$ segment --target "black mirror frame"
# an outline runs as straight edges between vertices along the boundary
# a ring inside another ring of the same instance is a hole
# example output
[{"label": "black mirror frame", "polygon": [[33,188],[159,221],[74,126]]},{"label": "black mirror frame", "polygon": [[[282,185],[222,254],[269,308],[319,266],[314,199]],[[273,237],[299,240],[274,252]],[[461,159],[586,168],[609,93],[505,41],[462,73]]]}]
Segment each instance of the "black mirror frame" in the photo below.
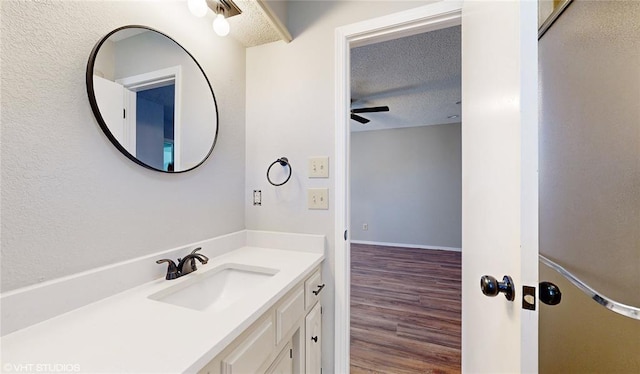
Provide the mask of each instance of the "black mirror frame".
[{"label": "black mirror frame", "polygon": [[[86,88],[91,108],[97,121],[103,132],[115,147],[123,154],[132,161],[139,165],[151,170],[171,174],[183,173],[195,169],[204,163],[212,153],[217,141],[220,128],[220,122],[217,101],[209,80],[203,69],[193,55],[171,37],[159,31],[149,27],[140,25],[127,25],[114,29],[97,42],[91,51],[87,65],[86,76]],[[176,171],[169,171],[158,169],[146,164],[139,160],[125,149],[119,142],[111,132],[100,112],[95,95],[93,80],[93,73],[95,65],[95,61],[100,48],[110,36],[119,31],[132,28],[140,28],[155,32],[167,38],[172,41],[184,51],[193,60],[205,79],[212,96],[215,108],[216,122],[216,130],[212,145],[205,157],[196,165],[188,169]]]}]

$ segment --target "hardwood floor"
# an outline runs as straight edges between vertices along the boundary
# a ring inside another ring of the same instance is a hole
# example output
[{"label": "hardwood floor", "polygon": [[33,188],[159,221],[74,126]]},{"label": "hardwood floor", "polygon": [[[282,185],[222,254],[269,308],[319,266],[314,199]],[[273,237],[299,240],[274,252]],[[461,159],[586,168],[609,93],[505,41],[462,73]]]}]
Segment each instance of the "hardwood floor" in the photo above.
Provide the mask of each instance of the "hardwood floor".
[{"label": "hardwood floor", "polygon": [[456,373],[461,371],[461,252],[351,244],[351,373]]}]

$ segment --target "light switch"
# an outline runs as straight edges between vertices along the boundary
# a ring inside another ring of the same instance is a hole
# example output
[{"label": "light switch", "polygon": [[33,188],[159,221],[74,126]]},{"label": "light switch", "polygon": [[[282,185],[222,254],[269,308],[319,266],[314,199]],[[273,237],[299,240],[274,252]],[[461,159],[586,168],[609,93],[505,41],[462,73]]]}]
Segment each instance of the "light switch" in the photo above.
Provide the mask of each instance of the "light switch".
[{"label": "light switch", "polygon": [[309,178],[329,178],[329,164],[328,157],[313,157],[309,159]]},{"label": "light switch", "polygon": [[328,188],[308,188],[308,209],[317,209],[326,210],[329,208],[328,199]]},{"label": "light switch", "polygon": [[261,206],[261,190],[253,190],[253,205],[256,206]]}]

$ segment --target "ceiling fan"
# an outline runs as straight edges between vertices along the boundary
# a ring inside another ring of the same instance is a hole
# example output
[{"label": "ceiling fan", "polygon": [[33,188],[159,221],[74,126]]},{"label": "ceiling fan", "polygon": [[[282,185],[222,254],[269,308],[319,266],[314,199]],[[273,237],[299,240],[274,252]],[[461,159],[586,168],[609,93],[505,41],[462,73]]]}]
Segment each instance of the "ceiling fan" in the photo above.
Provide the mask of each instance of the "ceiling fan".
[{"label": "ceiling fan", "polygon": [[370,120],[358,115],[358,113],[362,113],[383,112],[388,112],[390,107],[386,106],[377,106],[375,107],[367,107],[363,108],[351,109],[351,113],[350,117],[351,119],[361,123],[361,124],[365,124],[369,122],[370,122]]}]

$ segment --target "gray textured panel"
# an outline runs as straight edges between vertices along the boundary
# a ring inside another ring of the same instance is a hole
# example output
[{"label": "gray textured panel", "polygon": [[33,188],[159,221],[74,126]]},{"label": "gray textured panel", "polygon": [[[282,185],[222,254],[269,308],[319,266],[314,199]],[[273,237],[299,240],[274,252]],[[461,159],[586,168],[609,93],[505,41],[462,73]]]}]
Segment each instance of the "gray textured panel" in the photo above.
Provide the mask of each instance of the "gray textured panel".
[{"label": "gray textured panel", "polygon": [[461,98],[461,27],[457,26],[351,49],[351,83],[352,107],[357,108],[369,106],[388,105],[391,112],[366,114],[362,115],[372,121],[365,126],[351,120],[352,131],[393,128],[452,123],[458,123],[461,119],[447,117],[461,114],[461,106],[456,104]]}]

